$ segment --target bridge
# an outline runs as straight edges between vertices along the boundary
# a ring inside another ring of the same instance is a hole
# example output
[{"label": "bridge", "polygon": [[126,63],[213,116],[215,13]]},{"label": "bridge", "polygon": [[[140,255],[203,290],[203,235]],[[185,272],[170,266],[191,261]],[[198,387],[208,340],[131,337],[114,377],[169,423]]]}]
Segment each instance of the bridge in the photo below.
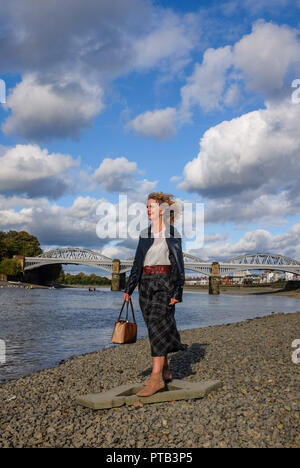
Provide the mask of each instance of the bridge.
[{"label": "bridge", "polygon": [[[221,276],[232,274],[237,271],[252,270],[273,270],[298,274],[300,275],[300,262],[285,256],[269,253],[246,254],[231,258],[223,262],[220,261],[206,262],[202,259],[183,251],[184,265],[185,269],[209,276],[209,294],[219,294],[220,290],[220,282]],[[96,251],[88,250],[77,248],[60,249],[52,250],[35,257],[24,257],[23,270],[25,272],[33,270],[43,266],[54,264],[68,264],[83,265],[101,269],[111,274],[112,278],[111,290],[115,291],[119,291],[125,287],[125,281],[126,272],[130,271],[132,267],[134,258],[123,260],[109,258]]]},{"label": "bridge", "polygon": [[[300,274],[300,262],[285,256],[269,253],[264,253],[246,254],[228,259],[224,262],[206,262],[202,259],[193,255],[183,252],[185,270],[189,270],[209,276],[212,274],[213,264],[219,264],[218,275],[229,275],[236,271],[251,270],[266,270],[264,269]],[[76,248],[63,248],[49,251],[35,257],[25,257],[24,262],[24,271],[28,271],[42,266],[54,264],[70,264],[90,266],[98,268],[112,274],[114,273],[114,266],[115,262],[119,262],[118,274],[122,274],[131,270],[134,258],[123,260],[115,260],[105,256],[100,253],[95,251]]]},{"label": "bridge", "polygon": [[43,266],[54,264],[69,264],[84,265],[99,268],[108,272],[112,273],[112,259],[103,255],[98,252],[94,251],[76,248],[66,248],[62,249],[51,250],[35,257],[25,257],[24,262],[24,272]]}]

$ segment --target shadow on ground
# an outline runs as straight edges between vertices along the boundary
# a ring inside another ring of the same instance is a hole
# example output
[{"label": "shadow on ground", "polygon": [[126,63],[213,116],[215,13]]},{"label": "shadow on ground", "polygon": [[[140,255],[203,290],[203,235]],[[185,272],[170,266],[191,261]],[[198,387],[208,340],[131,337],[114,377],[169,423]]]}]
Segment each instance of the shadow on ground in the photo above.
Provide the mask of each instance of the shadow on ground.
[{"label": "shadow on ground", "polygon": [[[186,350],[175,353],[171,355],[169,359],[170,367],[173,379],[183,379],[187,377],[195,374],[192,369],[192,365],[201,361],[205,356],[208,343],[194,343],[190,346],[188,346]],[[151,374],[152,368],[147,368],[146,370],[140,373],[140,376],[147,377]]]}]

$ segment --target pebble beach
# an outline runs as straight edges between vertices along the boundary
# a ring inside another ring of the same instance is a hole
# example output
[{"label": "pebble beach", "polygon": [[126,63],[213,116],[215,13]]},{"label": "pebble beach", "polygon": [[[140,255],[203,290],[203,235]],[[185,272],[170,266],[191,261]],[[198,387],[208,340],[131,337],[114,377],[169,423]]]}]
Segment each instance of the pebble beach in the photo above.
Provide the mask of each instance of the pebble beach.
[{"label": "pebble beach", "polygon": [[82,394],[103,392],[122,384],[142,382],[151,374],[150,348],[148,339],[140,339],[134,344],[121,345],[76,357],[61,363],[55,368],[43,370],[32,375],[7,382],[0,387],[0,448],[51,447],[148,448],[195,448],[199,447],[239,448],[270,447],[298,448],[300,444],[300,365],[292,362],[292,342],[300,337],[300,312],[289,314],[281,313],[232,324],[180,331],[182,342],[188,344],[188,349],[169,356],[171,370],[174,378],[195,381],[220,379],[223,387],[200,399],[124,407],[96,411],[77,405],[75,397]]}]

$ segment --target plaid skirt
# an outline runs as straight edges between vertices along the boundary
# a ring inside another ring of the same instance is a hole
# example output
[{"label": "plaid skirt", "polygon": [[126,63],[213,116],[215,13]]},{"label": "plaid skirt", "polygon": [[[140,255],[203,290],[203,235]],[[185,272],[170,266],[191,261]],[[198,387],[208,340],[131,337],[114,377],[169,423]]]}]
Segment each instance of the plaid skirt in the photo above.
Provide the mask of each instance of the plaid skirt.
[{"label": "plaid skirt", "polygon": [[163,273],[148,274],[142,273],[139,289],[139,303],[148,331],[152,357],[161,356],[165,356],[170,353],[186,349],[187,346],[181,343],[180,338],[175,319],[175,304],[169,305],[172,294],[172,289],[170,281],[170,275]]}]

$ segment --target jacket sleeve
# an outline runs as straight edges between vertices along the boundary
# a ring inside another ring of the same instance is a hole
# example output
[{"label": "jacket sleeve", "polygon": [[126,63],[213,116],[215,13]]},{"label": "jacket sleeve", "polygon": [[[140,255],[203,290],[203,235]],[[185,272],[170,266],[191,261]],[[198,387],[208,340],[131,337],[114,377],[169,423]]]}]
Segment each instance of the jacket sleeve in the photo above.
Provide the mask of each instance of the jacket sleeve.
[{"label": "jacket sleeve", "polygon": [[126,293],[130,295],[132,294],[137,284],[139,279],[138,276],[138,259],[141,258],[141,237],[140,235],[135,255],[132,268],[126,285],[124,291]]},{"label": "jacket sleeve", "polygon": [[182,248],[182,242],[181,238],[178,238],[178,248],[177,255],[178,261],[176,279],[177,277],[174,287],[173,295],[172,297],[176,299],[180,302],[182,302],[182,296],[185,279],[184,262]]}]

